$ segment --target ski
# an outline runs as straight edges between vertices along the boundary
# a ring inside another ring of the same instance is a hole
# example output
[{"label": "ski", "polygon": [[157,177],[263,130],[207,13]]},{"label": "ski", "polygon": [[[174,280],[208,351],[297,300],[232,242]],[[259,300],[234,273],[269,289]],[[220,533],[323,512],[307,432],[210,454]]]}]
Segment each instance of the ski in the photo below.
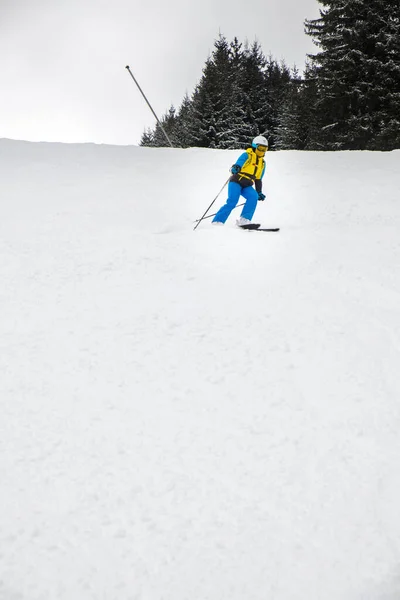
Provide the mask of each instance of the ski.
[{"label": "ski", "polygon": [[260,224],[258,223],[250,223],[246,225],[239,225],[238,223],[238,227],[242,229],[249,230],[254,230],[260,228]]},{"label": "ski", "polygon": [[251,231],[268,232],[279,232],[280,230],[280,228],[264,228],[258,227],[260,228],[254,228],[249,230]]},{"label": "ski", "polygon": [[259,231],[272,232],[276,232],[280,231],[280,228],[261,228],[261,225],[256,223],[251,223],[251,224],[239,226],[241,230],[242,229],[250,231]]}]

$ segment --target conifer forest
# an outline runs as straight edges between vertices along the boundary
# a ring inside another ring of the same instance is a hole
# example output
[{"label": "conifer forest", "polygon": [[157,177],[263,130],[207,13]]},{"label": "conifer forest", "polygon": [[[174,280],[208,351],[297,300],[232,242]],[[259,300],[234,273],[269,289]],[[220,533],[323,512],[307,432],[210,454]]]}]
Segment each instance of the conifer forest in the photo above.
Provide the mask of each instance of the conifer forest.
[{"label": "conifer forest", "polygon": [[[174,146],[231,149],[245,147],[253,136],[260,134],[268,136],[271,149],[324,150],[371,150],[388,151],[400,148],[400,0],[315,0],[321,5],[319,19],[304,21],[305,34],[311,37],[315,45],[315,54],[307,55],[304,72],[264,54],[259,42],[240,41],[236,36],[231,42],[220,34],[204,66],[200,79],[191,95],[187,94],[178,108],[171,106],[161,118],[161,124]],[[140,142],[141,146],[165,146],[169,145],[158,122],[154,129],[145,129]]]}]

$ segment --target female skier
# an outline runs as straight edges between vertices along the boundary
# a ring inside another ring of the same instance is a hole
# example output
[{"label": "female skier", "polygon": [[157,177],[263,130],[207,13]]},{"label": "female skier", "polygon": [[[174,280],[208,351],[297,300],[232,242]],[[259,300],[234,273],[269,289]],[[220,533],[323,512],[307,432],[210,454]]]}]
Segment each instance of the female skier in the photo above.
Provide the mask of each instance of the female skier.
[{"label": "female skier", "polygon": [[260,135],[253,139],[251,147],[241,154],[236,162],[231,168],[232,175],[229,180],[228,189],[228,197],[226,202],[219,210],[211,223],[222,225],[225,223],[231,212],[236,206],[241,194],[246,201],[243,207],[240,217],[237,221],[237,225],[241,227],[250,224],[256,208],[258,200],[262,201],[266,198],[262,191],[262,180],[265,170],[265,163],[264,158],[265,154],[268,149],[268,141],[264,136]]}]

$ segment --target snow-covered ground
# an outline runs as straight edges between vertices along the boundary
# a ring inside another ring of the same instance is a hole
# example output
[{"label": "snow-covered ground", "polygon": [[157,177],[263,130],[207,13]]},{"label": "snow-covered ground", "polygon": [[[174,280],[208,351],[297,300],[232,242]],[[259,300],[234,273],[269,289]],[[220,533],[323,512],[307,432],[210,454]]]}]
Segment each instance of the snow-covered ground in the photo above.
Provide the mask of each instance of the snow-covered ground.
[{"label": "snow-covered ground", "polygon": [[[270,153],[264,188],[268,200],[258,205],[255,221],[282,228],[279,233],[244,232],[233,227],[238,208],[224,228],[212,227],[207,219],[194,233],[192,221],[202,214],[224,183],[239,152],[197,149],[182,150],[84,145],[43,144],[0,140],[0,600],[398,600],[400,594],[400,153]],[[226,199],[223,191],[212,212]]]}]

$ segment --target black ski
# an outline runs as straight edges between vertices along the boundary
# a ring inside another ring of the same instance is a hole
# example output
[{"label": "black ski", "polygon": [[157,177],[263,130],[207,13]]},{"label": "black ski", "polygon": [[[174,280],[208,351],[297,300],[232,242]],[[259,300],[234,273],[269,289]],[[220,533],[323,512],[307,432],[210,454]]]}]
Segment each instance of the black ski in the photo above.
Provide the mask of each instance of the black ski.
[{"label": "black ski", "polygon": [[258,228],[251,229],[249,230],[264,232],[276,232],[280,231],[280,228],[260,228],[262,227]]},{"label": "black ski", "polygon": [[242,229],[251,230],[255,230],[260,228],[260,224],[258,223],[248,223],[250,224],[242,225],[237,225]]},{"label": "black ski", "polygon": [[280,228],[261,228],[261,225],[256,223],[251,223],[247,225],[238,226],[242,229],[252,231],[259,231],[272,232],[276,232],[280,231]]}]

